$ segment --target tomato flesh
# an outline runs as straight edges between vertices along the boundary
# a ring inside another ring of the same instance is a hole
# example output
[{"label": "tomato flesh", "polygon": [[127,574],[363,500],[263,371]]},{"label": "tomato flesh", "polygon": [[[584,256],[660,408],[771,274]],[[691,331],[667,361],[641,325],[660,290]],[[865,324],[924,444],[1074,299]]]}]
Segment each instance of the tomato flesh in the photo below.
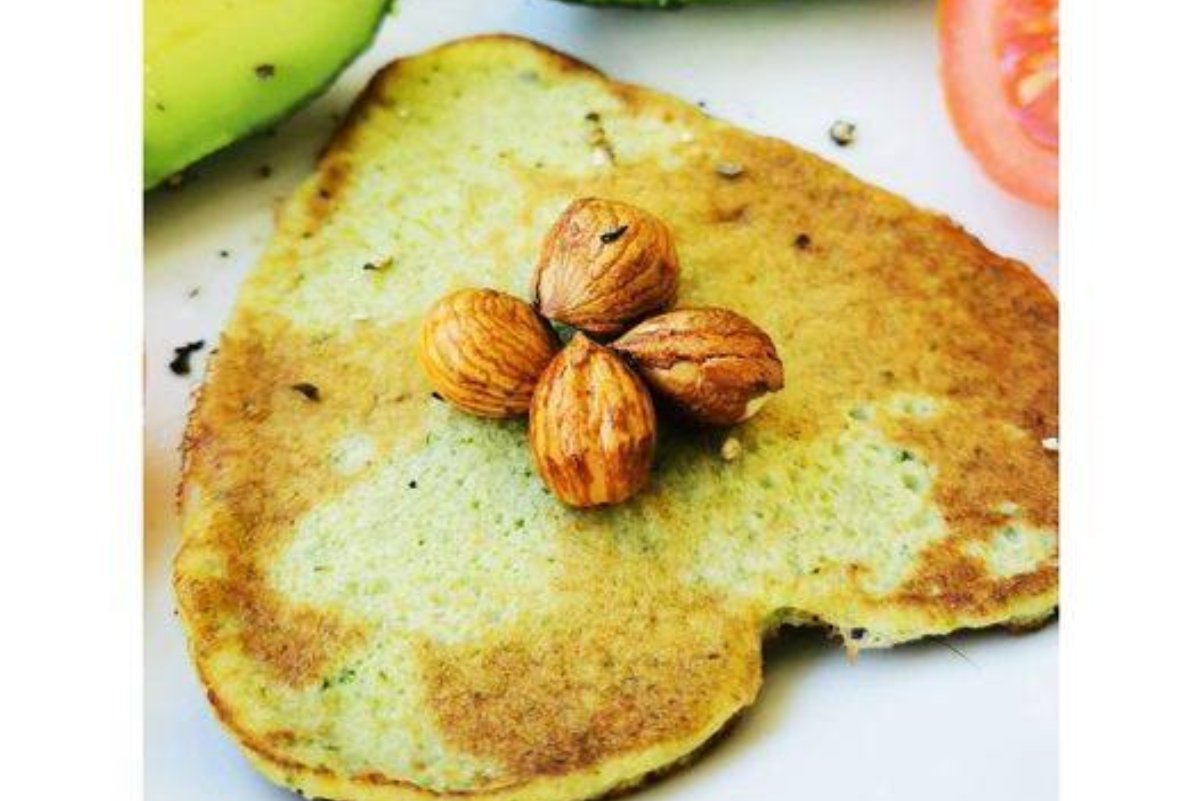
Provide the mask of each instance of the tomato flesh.
[{"label": "tomato flesh", "polygon": [[985,171],[998,184],[1022,198],[1053,207],[1058,199],[1059,85],[1057,0],[941,0],[939,11],[943,85],[950,113],[960,138]]},{"label": "tomato flesh", "polygon": [[1000,10],[998,39],[1000,67],[1006,81],[1006,92],[1016,118],[1030,138],[1042,146],[1058,150],[1058,25],[1056,0],[1027,0],[1005,3]]}]

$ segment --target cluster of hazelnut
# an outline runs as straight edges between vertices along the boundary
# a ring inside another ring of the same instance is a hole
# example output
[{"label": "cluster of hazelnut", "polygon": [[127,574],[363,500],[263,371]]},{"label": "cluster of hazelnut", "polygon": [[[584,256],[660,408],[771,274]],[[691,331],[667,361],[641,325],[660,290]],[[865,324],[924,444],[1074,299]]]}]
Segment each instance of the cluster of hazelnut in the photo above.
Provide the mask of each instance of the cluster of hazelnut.
[{"label": "cluster of hazelnut", "polygon": [[[770,337],[753,323],[732,311],[715,308],[670,310],[678,294],[679,264],[670,232],[664,222],[636,206],[610,200],[584,199],[573,202],[553,226],[543,245],[532,281],[532,304],[495,290],[469,289],[453,292],[435,303],[422,324],[418,357],[428,378],[444,399],[470,414],[496,418],[529,414],[529,439],[535,465],[548,487],[565,503],[581,508],[624,502],[648,482],[658,429],[652,396],[687,419],[705,425],[730,426],[755,414],[767,394],[783,388],[783,368]],[[575,331],[565,348],[547,320]]]}]

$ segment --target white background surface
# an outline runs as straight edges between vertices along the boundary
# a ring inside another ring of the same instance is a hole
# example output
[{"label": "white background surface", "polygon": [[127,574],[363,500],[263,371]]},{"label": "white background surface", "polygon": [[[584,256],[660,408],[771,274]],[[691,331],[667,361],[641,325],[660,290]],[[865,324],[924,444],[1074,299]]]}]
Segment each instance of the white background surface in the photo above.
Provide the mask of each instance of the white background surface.
[{"label": "white background surface", "polygon": [[[145,213],[146,394],[145,685],[145,788],[150,801],[281,799],[293,797],[258,778],[216,726],[188,663],[172,610],[168,576],[178,534],[171,503],[178,465],[177,448],[190,393],[198,383],[242,275],[252,266],[271,231],[271,208],[311,169],[315,153],[369,74],[387,61],[461,35],[506,30],[532,36],[596,65],[614,76],[705,102],[712,113],[761,132],[786,138],[918,203],[948,213],[998,252],[1023,259],[1051,281],[1057,282],[1056,216],[1007,197],[983,178],[955,139],[941,105],[937,81],[934,3],[909,0],[826,0],[652,13],[576,8],[545,0],[403,0],[373,46],[326,96],[268,137],[258,137],[198,166],[197,178],[181,190],[147,195]],[[764,695],[730,736],[695,766],[636,796],[648,799],[849,799],[1033,801],[1056,798],[1057,630],[1052,627],[1020,638],[1000,633],[969,635],[865,655],[853,666],[819,633],[790,634],[769,649]],[[197,338],[208,342],[187,379],[166,370],[174,347]],[[830,143],[826,130],[839,117],[858,124],[857,143],[843,150]],[[258,176],[262,164],[272,167],[269,179]]]}]

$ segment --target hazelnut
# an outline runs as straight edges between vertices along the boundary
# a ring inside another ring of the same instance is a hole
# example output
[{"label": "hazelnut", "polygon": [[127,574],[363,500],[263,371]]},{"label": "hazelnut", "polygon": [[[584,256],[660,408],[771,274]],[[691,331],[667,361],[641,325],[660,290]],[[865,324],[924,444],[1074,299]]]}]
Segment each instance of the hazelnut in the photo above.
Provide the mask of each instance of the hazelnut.
[{"label": "hazelnut", "polygon": [[545,240],[533,275],[532,290],[534,303],[545,317],[602,338],[615,335],[637,320],[669,308],[676,299],[680,270],[671,234],[665,223],[645,210],[617,201],[589,198],[572,202],[553,226]]},{"label": "hazelnut", "polygon": [[426,375],[438,393],[455,406],[475,415],[497,418],[521,415],[527,411],[537,379],[553,358],[557,349],[557,339],[530,306],[516,297],[491,290],[467,289],[454,292],[440,299],[428,313],[420,327],[419,360]]},{"label": "hazelnut", "polygon": [[555,358],[537,383],[530,410],[530,444],[535,466],[548,487],[562,501],[577,508],[624,502],[648,483],[656,436],[656,418],[650,394],[632,370],[615,353],[589,340],[585,334],[577,334]]},{"label": "hazelnut", "polygon": [[650,388],[692,420],[709,425],[728,426],[745,420],[758,411],[767,394],[783,388],[783,367],[769,336],[745,317],[725,309],[703,308],[678,310],[645,320],[612,343],[612,348],[630,359]]}]

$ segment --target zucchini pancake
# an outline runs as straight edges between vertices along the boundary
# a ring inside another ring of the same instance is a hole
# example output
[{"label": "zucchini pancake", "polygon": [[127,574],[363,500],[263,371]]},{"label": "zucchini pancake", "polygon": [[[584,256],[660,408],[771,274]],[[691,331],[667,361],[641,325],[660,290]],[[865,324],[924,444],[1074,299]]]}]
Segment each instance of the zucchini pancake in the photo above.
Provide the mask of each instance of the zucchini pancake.
[{"label": "zucchini pancake", "polygon": [[[762,638],[783,624],[828,626],[853,651],[969,628],[1036,625],[1053,615],[1057,602],[1057,301],[1024,265],[991,253],[960,228],[787,143],[743,132],[678,99],[611,80],[586,65],[527,40],[492,35],[456,42],[388,66],[374,77],[310,177],[283,208],[270,248],[242,290],[189,422],[181,496],[184,533],[173,580],[192,656],[216,714],[253,763],[272,780],[311,797],[338,799],[586,799],[625,789],[686,759],[754,700],[762,682]],[[457,411],[432,393],[417,364],[417,332],[424,312],[449,290],[483,285],[525,297],[543,234],[572,199],[609,197],[644,207],[669,223],[679,252],[679,306],[722,306],[748,316],[770,334],[787,369],[787,385],[751,420],[726,431],[663,426],[650,486],[625,505],[576,511],[555,500],[532,469],[524,420],[486,421]]]}]

